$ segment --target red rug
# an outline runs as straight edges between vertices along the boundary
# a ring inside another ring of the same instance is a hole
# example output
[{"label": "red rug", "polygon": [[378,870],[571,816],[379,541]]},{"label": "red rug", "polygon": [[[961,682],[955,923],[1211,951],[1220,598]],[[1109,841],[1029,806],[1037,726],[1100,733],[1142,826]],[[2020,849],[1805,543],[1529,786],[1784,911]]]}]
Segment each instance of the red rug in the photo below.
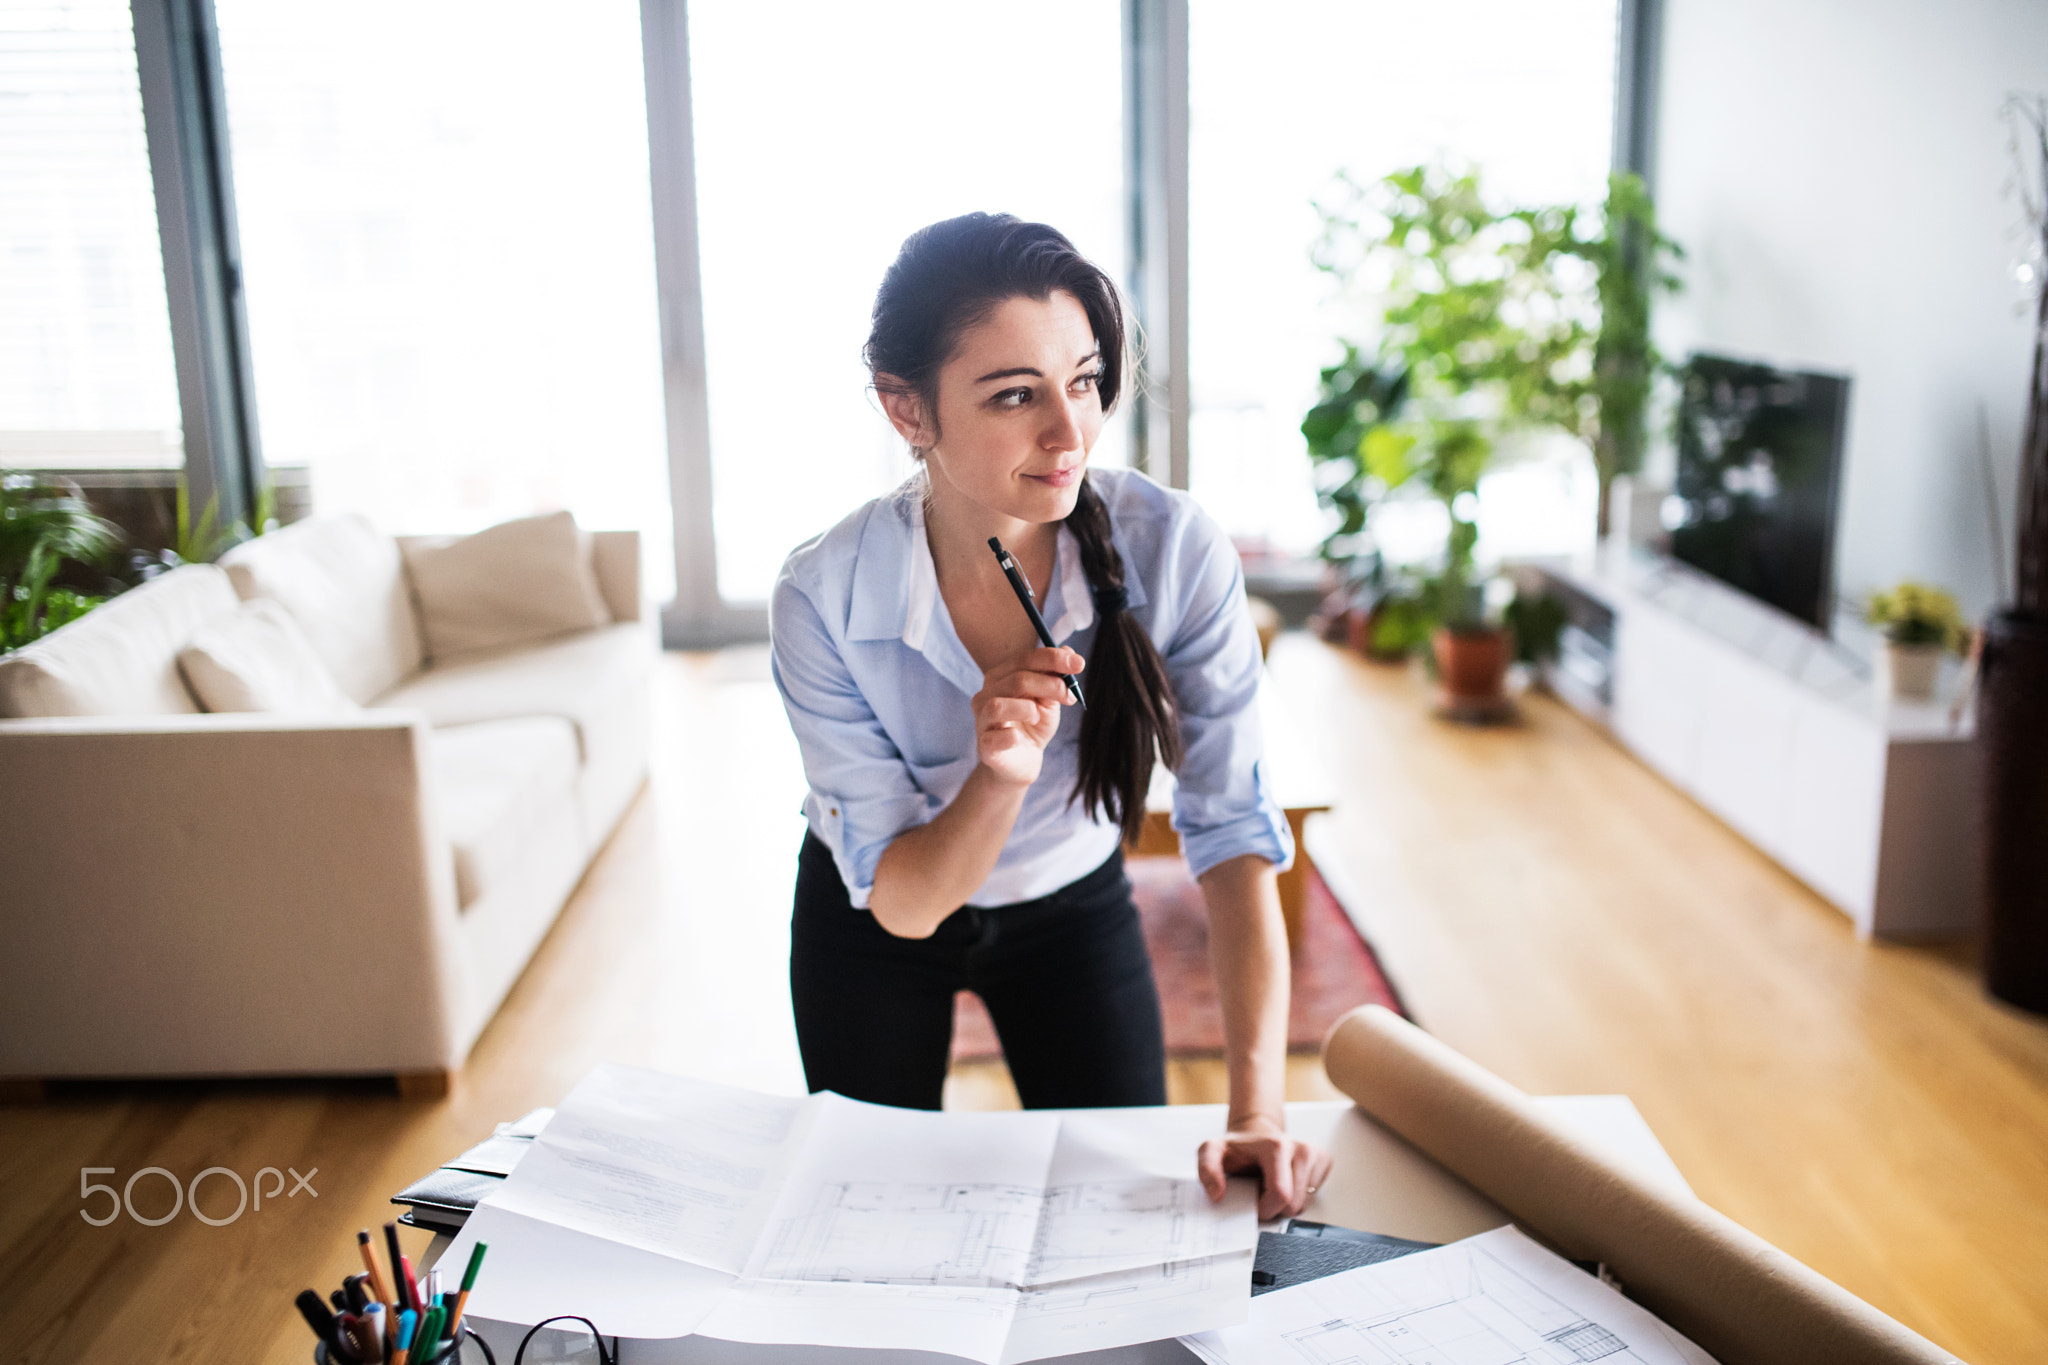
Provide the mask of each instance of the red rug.
[{"label": "red rug", "polygon": [[[1209,962],[1207,913],[1199,889],[1180,857],[1128,858],[1126,866],[1142,921],[1162,1004],[1166,1046],[1169,1056],[1212,1056],[1224,1053],[1222,1022]],[[1308,870],[1304,942],[1294,954],[1288,1040],[1290,1052],[1315,1052],[1330,1024],[1359,1005],[1377,1003],[1406,1014],[1374,954],[1317,871]],[[957,996],[952,1061],[989,1060],[1002,1055],[997,1035],[981,1001],[969,991]]]}]

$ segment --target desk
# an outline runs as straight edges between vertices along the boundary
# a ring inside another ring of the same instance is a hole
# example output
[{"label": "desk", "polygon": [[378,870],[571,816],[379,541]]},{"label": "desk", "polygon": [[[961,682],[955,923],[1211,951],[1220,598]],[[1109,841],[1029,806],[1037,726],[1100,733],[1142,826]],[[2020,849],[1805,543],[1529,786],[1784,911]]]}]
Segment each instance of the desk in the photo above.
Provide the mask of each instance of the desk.
[{"label": "desk", "polygon": [[[1343,1100],[1289,1103],[1289,1128],[1300,1138],[1322,1145],[1335,1158],[1332,1174],[1304,1215],[1310,1219],[1420,1240],[1447,1243],[1511,1221],[1498,1207]],[[627,1341],[622,1345],[623,1365],[811,1365],[959,1365],[956,1357],[919,1352],[746,1345],[687,1337],[668,1341]],[[1686,1183],[1631,1104],[1623,1097],[1540,1097],[1535,1103],[1649,1178],[1684,1190]],[[1224,1106],[1184,1106],[1145,1112],[1158,1141],[1182,1145],[1192,1166],[1197,1143],[1221,1130]],[[1171,1340],[1059,1359],[1091,1365],[1184,1365],[1196,1358]],[[507,1365],[523,1331],[510,1325],[471,1320]],[[421,1261],[422,1270],[434,1264],[453,1239],[438,1235]]]}]

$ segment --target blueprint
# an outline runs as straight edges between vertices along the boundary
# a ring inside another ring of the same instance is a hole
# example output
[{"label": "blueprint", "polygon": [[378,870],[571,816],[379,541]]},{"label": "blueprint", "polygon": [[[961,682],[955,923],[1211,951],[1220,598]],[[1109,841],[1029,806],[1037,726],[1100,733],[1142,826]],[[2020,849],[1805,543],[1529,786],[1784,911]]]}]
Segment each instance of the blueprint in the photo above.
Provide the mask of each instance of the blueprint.
[{"label": "blueprint", "polygon": [[1510,1226],[1441,1247],[1259,1296],[1244,1325],[1181,1338],[1208,1365],[1571,1365],[1598,1360],[1606,1365],[1714,1365],[1709,1355],[1606,1284],[1544,1249]]},{"label": "blueprint", "polygon": [[1122,1270],[1142,1269],[1254,1249],[1256,1242],[1256,1196],[1249,1182],[1234,1182],[1222,1205],[1213,1205],[1191,1173],[1188,1152],[1117,1117],[1083,1111],[1063,1115],[1033,1247],[1029,1284],[1043,1285]]},{"label": "blueprint", "polygon": [[623,1335],[672,1337],[692,1333],[740,1342],[930,1350],[998,1365],[1218,1328],[1244,1319],[1257,1226],[1251,1183],[1235,1180],[1225,1202],[1212,1204],[1192,1177],[1193,1149],[1110,1114],[929,1113],[862,1104],[830,1093],[787,1099],[620,1067],[603,1067],[577,1086],[497,1193],[480,1205],[449,1256],[488,1240],[493,1274],[479,1284],[478,1314],[523,1322],[536,1301],[570,1305]]},{"label": "blueprint", "polygon": [[1004,1364],[1161,1340],[1184,1333],[1172,1324],[1203,1312],[1226,1324],[1242,1320],[1245,1314],[1254,1252],[1240,1251],[1201,1259],[1128,1269],[1026,1289],[1022,1295],[1006,1341]]},{"label": "blueprint", "polygon": [[599,1067],[572,1092],[489,1203],[536,1220],[729,1273],[741,1271],[790,1162],[802,1148],[813,1113],[802,1099],[769,1096],[731,1087],[616,1066]]}]

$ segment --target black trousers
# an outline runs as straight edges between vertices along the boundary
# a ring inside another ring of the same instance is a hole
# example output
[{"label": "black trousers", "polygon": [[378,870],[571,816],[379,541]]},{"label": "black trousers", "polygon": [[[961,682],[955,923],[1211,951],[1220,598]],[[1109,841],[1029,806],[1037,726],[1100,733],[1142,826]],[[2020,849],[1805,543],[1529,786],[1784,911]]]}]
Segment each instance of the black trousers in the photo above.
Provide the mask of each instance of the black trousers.
[{"label": "black trousers", "polygon": [[1120,851],[1090,874],[1041,899],[993,908],[962,907],[922,941],[892,936],[867,911],[854,909],[828,849],[808,832],[800,854],[792,927],[791,986],[799,1042],[809,1087],[879,1104],[938,1110],[951,1046],[955,992],[970,989],[986,1004],[1025,1108],[1151,1105],[1165,1103],[1163,1030],[1156,986]]}]

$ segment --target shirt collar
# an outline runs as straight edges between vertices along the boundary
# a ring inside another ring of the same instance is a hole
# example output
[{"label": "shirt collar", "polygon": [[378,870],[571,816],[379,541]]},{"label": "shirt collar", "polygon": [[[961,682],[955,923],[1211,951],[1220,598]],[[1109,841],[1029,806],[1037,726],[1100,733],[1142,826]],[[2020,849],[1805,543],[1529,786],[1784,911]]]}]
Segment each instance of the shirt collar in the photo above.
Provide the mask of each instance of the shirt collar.
[{"label": "shirt collar", "polygon": [[[942,606],[924,523],[925,474],[921,469],[889,495],[878,501],[863,530],[854,566],[847,638],[855,641],[898,640],[931,658],[934,644],[933,613]],[[1041,609],[1056,644],[1093,625],[1095,614],[1075,535],[1062,524],[1057,537],[1057,564],[1051,591]]]}]

